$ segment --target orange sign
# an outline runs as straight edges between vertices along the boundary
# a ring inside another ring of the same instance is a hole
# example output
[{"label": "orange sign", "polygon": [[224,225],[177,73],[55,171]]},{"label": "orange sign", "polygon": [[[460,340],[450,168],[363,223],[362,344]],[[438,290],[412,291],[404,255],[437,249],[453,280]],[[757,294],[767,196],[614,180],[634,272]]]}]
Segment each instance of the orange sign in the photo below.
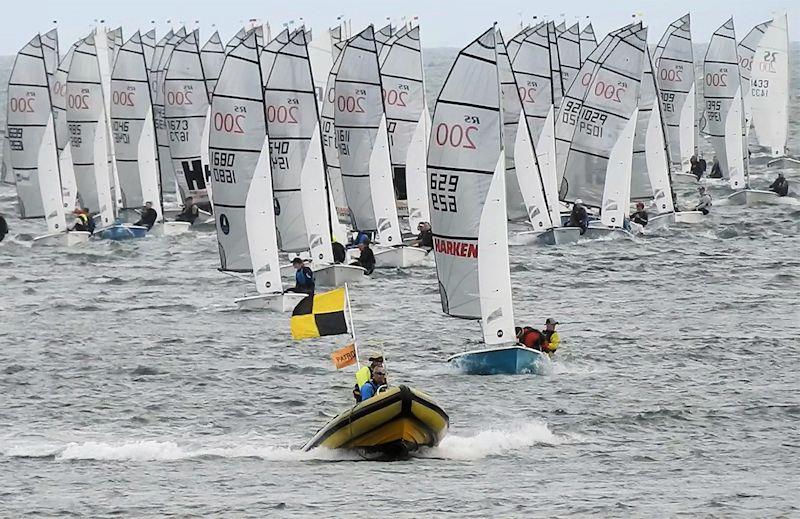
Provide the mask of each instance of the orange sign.
[{"label": "orange sign", "polygon": [[351,343],[344,347],[331,353],[331,358],[337,370],[351,365],[356,364],[356,357],[355,344]]}]

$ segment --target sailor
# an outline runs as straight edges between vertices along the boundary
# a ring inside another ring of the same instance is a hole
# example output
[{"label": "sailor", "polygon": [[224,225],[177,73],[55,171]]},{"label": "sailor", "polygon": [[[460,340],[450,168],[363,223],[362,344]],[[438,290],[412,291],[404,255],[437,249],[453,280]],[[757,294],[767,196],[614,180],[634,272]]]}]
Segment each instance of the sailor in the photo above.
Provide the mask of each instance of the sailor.
[{"label": "sailor", "polygon": [[362,367],[357,371],[355,376],[356,382],[353,389],[353,395],[357,403],[362,401],[362,396],[361,389],[372,377],[373,372],[376,368],[384,366],[384,358],[382,354],[378,353],[374,353],[369,356],[368,361],[371,363]]},{"label": "sailor", "polygon": [[153,226],[158,216],[156,211],[152,207],[152,202],[147,201],[142,209],[140,219],[133,224],[136,226],[143,226],[150,230]]},{"label": "sailor", "polygon": [[712,206],[712,199],[710,195],[706,192],[706,188],[703,186],[698,187],[699,197],[699,201],[697,205],[694,210],[702,212],[705,215],[709,214],[710,207]]},{"label": "sailor", "polygon": [[73,231],[77,231],[90,232],[89,223],[91,220],[88,215],[88,211],[80,208],[75,208],[73,212],[76,218],[72,227],[67,230]]},{"label": "sailor", "polygon": [[431,249],[433,248],[433,236],[432,231],[431,224],[427,222],[420,222],[417,227],[417,229],[419,232],[416,239],[409,243],[413,246]]},{"label": "sailor", "polygon": [[0,243],[4,239],[7,234],[8,234],[9,230],[7,223],[5,219],[1,214],[0,217]]},{"label": "sailor", "polygon": [[567,225],[569,227],[579,227],[581,230],[580,235],[585,233],[589,223],[588,213],[583,205],[583,201],[580,199],[576,199],[573,205]]},{"label": "sailor", "polygon": [[707,168],[706,162],[703,158],[701,154],[699,159],[697,155],[693,155],[690,160],[691,165],[690,169],[690,173],[696,176],[698,180],[704,175]]},{"label": "sailor", "polygon": [[296,256],[292,261],[292,266],[296,269],[295,276],[296,283],[294,288],[287,289],[287,292],[303,293],[313,295],[315,287],[315,284],[313,272],[309,267],[304,265],[303,260]]},{"label": "sailor", "polygon": [[360,255],[357,261],[350,264],[352,265],[359,266],[365,269],[367,276],[373,272],[376,263],[374,254],[369,245],[369,239],[368,239],[359,243],[358,247],[360,251]]},{"label": "sailor", "polygon": [[518,343],[532,349],[541,351],[543,340],[543,336],[541,332],[531,327],[515,327],[516,336]]},{"label": "sailor", "polygon": [[721,168],[718,157],[715,155],[713,159],[711,173],[709,174],[709,178],[723,178]]},{"label": "sailor", "polygon": [[346,260],[346,248],[334,238],[332,238],[332,245],[333,259],[335,264],[343,264]]},{"label": "sailor", "polygon": [[557,350],[560,343],[560,336],[555,330],[555,328],[559,323],[555,320],[551,318],[546,318],[545,329],[542,333],[542,338],[543,338],[541,350],[546,353],[552,356],[553,353]]},{"label": "sailor", "polygon": [[188,222],[192,225],[199,215],[199,210],[197,206],[194,202],[193,197],[189,196],[184,201],[184,206],[182,211],[178,215],[175,219],[175,221],[181,221]]},{"label": "sailor", "polygon": [[96,223],[94,219],[94,215],[92,215],[90,211],[87,207],[83,207],[82,210],[83,214],[87,216],[88,222],[88,232],[91,234],[95,233],[94,232],[96,227]]},{"label": "sailor", "polygon": [[643,202],[636,202],[636,211],[631,215],[630,220],[634,223],[644,226],[646,226],[648,222],[648,215],[645,209]]},{"label": "sailor", "polygon": [[775,181],[769,186],[769,190],[774,192],[780,197],[787,196],[789,188],[789,182],[787,181],[782,173],[779,173]]},{"label": "sailor", "polygon": [[379,390],[383,387],[387,386],[386,373],[385,367],[381,365],[373,370],[371,379],[361,387],[361,394],[362,402],[365,401],[379,393]]}]

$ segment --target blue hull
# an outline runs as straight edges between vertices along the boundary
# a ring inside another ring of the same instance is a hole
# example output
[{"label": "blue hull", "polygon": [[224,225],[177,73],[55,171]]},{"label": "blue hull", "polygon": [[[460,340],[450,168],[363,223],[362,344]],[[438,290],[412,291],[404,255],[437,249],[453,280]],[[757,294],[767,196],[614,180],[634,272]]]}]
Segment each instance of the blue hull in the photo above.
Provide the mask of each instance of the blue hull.
[{"label": "blue hull", "polygon": [[541,373],[547,360],[545,354],[528,348],[517,346],[473,351],[455,355],[449,359],[458,369],[467,374],[478,375]]},{"label": "blue hull", "polygon": [[95,236],[100,239],[105,239],[117,241],[132,239],[143,238],[147,233],[147,228],[142,226],[122,225],[114,225],[98,232]]}]

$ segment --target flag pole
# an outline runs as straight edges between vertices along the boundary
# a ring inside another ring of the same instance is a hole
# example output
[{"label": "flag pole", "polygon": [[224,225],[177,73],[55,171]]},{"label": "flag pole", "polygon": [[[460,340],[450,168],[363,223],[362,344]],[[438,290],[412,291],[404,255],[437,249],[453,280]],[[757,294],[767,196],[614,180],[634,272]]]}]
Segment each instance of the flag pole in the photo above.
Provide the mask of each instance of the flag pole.
[{"label": "flag pole", "polygon": [[358,349],[356,336],[354,323],[353,319],[349,295],[349,290],[346,282],[344,285],[346,295],[348,314],[350,320],[351,330],[356,358],[357,366],[360,370],[360,362],[358,353]]}]

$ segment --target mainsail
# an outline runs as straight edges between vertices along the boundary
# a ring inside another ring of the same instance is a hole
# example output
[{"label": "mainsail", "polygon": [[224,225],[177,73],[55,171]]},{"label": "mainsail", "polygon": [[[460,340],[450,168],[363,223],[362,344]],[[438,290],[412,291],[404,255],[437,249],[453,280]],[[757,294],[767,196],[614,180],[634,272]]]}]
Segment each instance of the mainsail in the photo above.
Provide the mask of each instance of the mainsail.
[{"label": "mainsail", "polygon": [[446,79],[436,103],[428,159],[431,220],[434,236],[436,266],[443,311],[451,316],[481,320],[485,344],[494,345],[515,341],[508,252],[505,198],[505,153],[503,149],[503,127],[496,42],[497,31],[492,27],[459,53]]},{"label": "mainsail", "polygon": [[210,99],[214,91],[225,56],[225,48],[221,41],[218,31],[215,31],[206,43],[201,50],[201,58],[206,81],[206,87]]},{"label": "mainsail", "polygon": [[96,37],[105,38],[102,34],[98,36],[91,34],[80,43],[74,52],[67,80],[67,120],[70,136],[73,164],[81,204],[92,212],[100,212],[103,226],[111,225],[114,220],[114,210],[111,192],[111,171],[109,165],[108,148],[109,150],[106,108],[104,100],[104,87],[101,80],[101,66],[95,43]]},{"label": "mainsail", "polygon": [[282,293],[275,223],[275,216],[270,175],[269,142],[267,136],[259,52],[255,31],[251,31],[240,43],[231,49],[225,59],[212,101],[212,121],[209,138],[209,153],[211,165],[211,181],[214,187],[214,204],[221,270],[239,272],[253,272],[258,293]]},{"label": "mainsail", "polygon": [[310,250],[313,260],[333,264],[325,175],[316,97],[307,46],[305,30],[298,30],[290,34],[285,29],[262,51],[262,71],[265,81],[264,92],[267,126],[270,139],[270,152],[276,220],[281,250],[295,252]]},{"label": "mainsail", "polygon": [[342,53],[342,60],[335,81],[335,123],[343,183],[355,228],[361,231],[377,231],[382,245],[401,245],[401,239],[391,172],[391,161],[377,52],[372,25],[348,41]]},{"label": "mainsail", "polygon": [[550,65],[551,82],[553,91],[553,103],[556,108],[561,106],[562,97],[565,93],[567,85],[564,84],[562,80],[561,68],[558,44],[558,30],[553,22],[547,22],[548,44],[551,56]]},{"label": "mainsail", "polygon": [[51,82],[51,94],[52,108],[55,126],[56,142],[59,157],[61,185],[65,209],[71,210],[76,201],[77,193],[77,187],[73,165],[70,138],[67,126],[67,79],[75,48],[81,43],[79,41],[72,45],[66,55],[60,62]]},{"label": "mainsail", "polygon": [[156,139],[158,146],[158,156],[161,179],[162,192],[175,193],[176,180],[172,165],[169,142],[169,135],[165,118],[164,95],[165,91],[164,80],[167,66],[176,45],[185,35],[185,29],[181,28],[176,34],[171,29],[156,46],[151,67],[150,77],[156,132]]},{"label": "mainsail", "polygon": [[151,69],[156,48],[156,33],[155,29],[152,29],[141,35],[141,39],[144,52],[145,61],[148,73]]},{"label": "mainsail", "polygon": [[555,101],[555,95],[552,78],[550,73],[552,61],[558,60],[558,56],[551,53],[551,48],[548,43],[548,24],[541,24],[529,33],[520,44],[512,62],[512,67],[519,91],[519,95],[533,142],[538,141],[546,118]]},{"label": "mainsail", "polygon": [[20,216],[24,218],[44,216],[50,233],[67,230],[63,210],[54,125],[50,96],[46,60],[42,40],[38,34],[17,54],[8,85],[8,98],[7,125],[10,160],[16,179]]},{"label": "mainsail", "polygon": [[695,151],[695,77],[690,25],[690,15],[687,14],[671,24],[662,37],[655,51],[654,60],[657,86],[660,93],[660,105],[666,127],[670,153],[670,161],[673,169],[685,172],[690,170],[690,160]]},{"label": "mainsail", "polygon": [[580,50],[581,66],[585,62],[589,55],[597,48],[598,44],[592,24],[590,23],[583,28],[583,29],[580,33]]},{"label": "mainsail", "polygon": [[[573,84],[589,83],[576,116],[578,123],[575,127],[566,159],[565,170],[560,192],[560,200],[572,202],[580,198],[588,206],[601,208],[601,221],[609,227],[622,227],[624,217],[628,212],[630,196],[631,164],[633,149],[633,138],[637,118],[636,114],[646,46],[647,28],[634,31],[623,31],[612,36],[608,47],[604,49],[587,81],[582,76]],[[566,99],[562,113],[573,113],[569,108]],[[594,55],[587,60],[587,65],[595,61]]]},{"label": "mainsail", "polygon": [[199,205],[209,205],[209,197],[206,182],[208,166],[203,159],[203,137],[206,126],[209,103],[198,42],[199,30],[194,30],[178,43],[172,52],[164,79],[164,94],[165,120],[171,158],[171,170],[174,174],[183,199],[189,196]]},{"label": "mainsail", "polygon": [[756,53],[756,49],[771,21],[767,21],[754,26],[737,45],[737,51],[739,62],[739,69],[741,77],[745,116],[748,131],[752,120],[751,101],[751,74],[753,63]]},{"label": "mainsail", "polygon": [[141,207],[146,202],[152,202],[160,213],[159,177],[152,102],[144,48],[140,33],[136,32],[120,49],[111,77],[111,119],[116,161],[123,208],[133,209]]},{"label": "mainsail", "polygon": [[59,48],[59,43],[57,30],[55,28],[40,36],[44,55],[47,78],[52,89],[53,77],[58,67],[60,59]]},{"label": "mainsail", "polygon": [[744,120],[742,92],[733,18],[730,18],[713,34],[705,57],[703,70],[704,84],[704,112],[701,124],[701,130],[711,141],[724,176],[730,180],[730,184],[733,189],[745,188],[745,160],[746,148],[743,144]]},{"label": "mainsail", "polygon": [[557,41],[561,69],[562,84],[565,91],[568,89],[581,67],[581,49],[580,32],[578,23],[577,22],[558,36]]},{"label": "mainsail", "polygon": [[764,35],[760,41],[755,54],[751,78],[750,99],[752,118],[758,144],[770,149],[773,157],[785,156],[788,136],[789,92],[789,45],[787,23],[787,17],[785,13],[774,18],[768,26]]}]

